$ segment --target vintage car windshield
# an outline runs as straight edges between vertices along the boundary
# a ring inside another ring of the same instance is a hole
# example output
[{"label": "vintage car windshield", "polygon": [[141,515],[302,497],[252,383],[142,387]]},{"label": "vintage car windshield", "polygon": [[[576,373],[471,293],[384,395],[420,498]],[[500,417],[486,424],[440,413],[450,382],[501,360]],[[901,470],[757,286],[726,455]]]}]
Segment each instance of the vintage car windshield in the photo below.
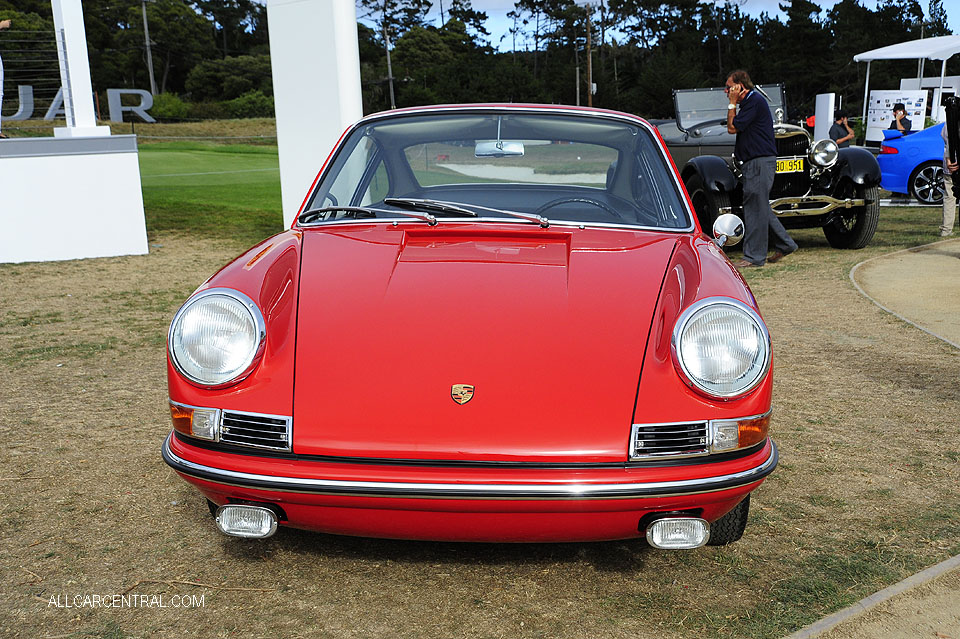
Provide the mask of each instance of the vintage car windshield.
[{"label": "vintage car windshield", "polygon": [[[400,115],[371,120],[351,132],[313,193],[305,210],[363,207],[368,210],[330,210],[310,220],[314,223],[371,218],[410,220],[398,212],[412,210],[409,201],[403,209],[389,202],[399,199],[429,200],[465,207],[477,207],[477,219],[499,219],[524,224],[522,219],[497,213],[490,208],[546,217],[553,222],[620,225],[685,230],[693,227],[664,154],[650,132],[638,124],[607,117],[566,114],[546,114],[514,110]],[[430,211],[442,221],[462,217],[454,211]]]},{"label": "vintage car windshield", "polygon": [[[718,88],[707,88],[675,90],[674,95],[676,117],[679,127],[684,130],[689,130],[709,122],[725,122],[727,115],[729,101],[723,87]],[[776,111],[779,107],[785,111],[783,87],[779,84],[759,86],[769,99],[771,114],[776,122]]]}]

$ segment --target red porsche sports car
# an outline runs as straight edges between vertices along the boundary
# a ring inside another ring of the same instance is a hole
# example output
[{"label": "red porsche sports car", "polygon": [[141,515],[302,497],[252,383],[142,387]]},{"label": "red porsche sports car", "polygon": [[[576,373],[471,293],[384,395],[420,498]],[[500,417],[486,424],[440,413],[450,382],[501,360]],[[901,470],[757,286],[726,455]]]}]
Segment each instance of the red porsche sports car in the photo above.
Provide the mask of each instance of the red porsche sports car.
[{"label": "red porsche sports car", "polygon": [[749,288],[717,245],[743,234],[735,216],[718,219],[714,241],[702,234],[675,168],[655,129],[641,118],[617,112],[554,106],[476,105],[406,109],[368,116],[346,131],[317,177],[292,228],[255,246],[207,280],[176,313],[168,334],[168,375],[173,431],[162,446],[163,460],[206,496],[221,531],[238,537],[267,538],[280,525],[338,534],[409,539],[530,542],[645,538],[657,548],[690,548],[739,540],[747,520],[750,494],[777,465],[777,449],[768,435],[772,389],[770,337]]}]

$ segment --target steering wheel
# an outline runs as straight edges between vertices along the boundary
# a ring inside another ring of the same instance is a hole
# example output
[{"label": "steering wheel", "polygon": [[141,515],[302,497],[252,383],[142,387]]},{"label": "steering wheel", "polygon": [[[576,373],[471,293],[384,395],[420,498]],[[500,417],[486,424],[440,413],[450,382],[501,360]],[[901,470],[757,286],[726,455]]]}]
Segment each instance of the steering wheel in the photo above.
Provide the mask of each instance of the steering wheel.
[{"label": "steering wheel", "polygon": [[624,219],[621,214],[609,205],[599,200],[587,197],[563,197],[548,202],[537,208],[534,212],[535,215],[541,215],[547,210],[556,206],[568,203],[584,203],[593,205],[611,214],[620,219]]}]

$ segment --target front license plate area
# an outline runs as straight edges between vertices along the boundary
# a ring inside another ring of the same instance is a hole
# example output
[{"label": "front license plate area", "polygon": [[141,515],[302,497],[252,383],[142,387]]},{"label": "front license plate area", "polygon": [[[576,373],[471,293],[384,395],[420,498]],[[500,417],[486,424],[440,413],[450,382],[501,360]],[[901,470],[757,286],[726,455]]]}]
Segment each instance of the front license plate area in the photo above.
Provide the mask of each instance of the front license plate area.
[{"label": "front license plate area", "polygon": [[776,162],[776,174],[787,173],[804,172],[804,158],[800,157],[795,157],[793,158],[778,158]]}]

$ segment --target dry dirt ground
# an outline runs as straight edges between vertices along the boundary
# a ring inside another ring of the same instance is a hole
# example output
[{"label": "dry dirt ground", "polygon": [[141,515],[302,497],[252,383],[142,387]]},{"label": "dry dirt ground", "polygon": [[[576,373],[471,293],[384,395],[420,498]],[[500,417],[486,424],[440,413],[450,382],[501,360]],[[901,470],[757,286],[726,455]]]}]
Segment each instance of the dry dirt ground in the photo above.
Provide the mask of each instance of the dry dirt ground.
[{"label": "dry dirt ground", "polygon": [[[852,278],[876,303],[955,345],[960,344],[960,297],[957,293],[957,284],[960,280],[960,239],[950,239],[873,258],[855,268]],[[823,639],[855,639],[859,637],[882,637],[886,639],[914,639],[922,637],[960,639],[960,570],[954,570],[923,585],[909,589],[819,635]]]},{"label": "dry dirt ground", "polygon": [[[781,450],[781,466],[755,494],[745,539],[729,547],[674,553],[653,551],[640,542],[543,545],[465,545],[354,539],[283,530],[271,539],[250,543],[217,534],[202,498],[163,464],[158,450],[170,427],[166,405],[164,339],[167,324],[184,297],[242,247],[234,243],[173,234],[152,235],[150,255],[61,263],[0,265],[0,545],[0,636],[19,637],[551,637],[779,637],[960,551],[960,428],[959,351],[885,313],[859,294],[846,275],[855,263],[889,250],[881,239],[859,252],[829,251],[820,233],[796,232],[802,251],[781,263],[747,274],[776,344],[774,433]],[[94,598],[124,594],[145,596],[133,607],[91,607]],[[159,599],[171,606],[175,595],[204,597],[201,607],[149,607]]]}]

